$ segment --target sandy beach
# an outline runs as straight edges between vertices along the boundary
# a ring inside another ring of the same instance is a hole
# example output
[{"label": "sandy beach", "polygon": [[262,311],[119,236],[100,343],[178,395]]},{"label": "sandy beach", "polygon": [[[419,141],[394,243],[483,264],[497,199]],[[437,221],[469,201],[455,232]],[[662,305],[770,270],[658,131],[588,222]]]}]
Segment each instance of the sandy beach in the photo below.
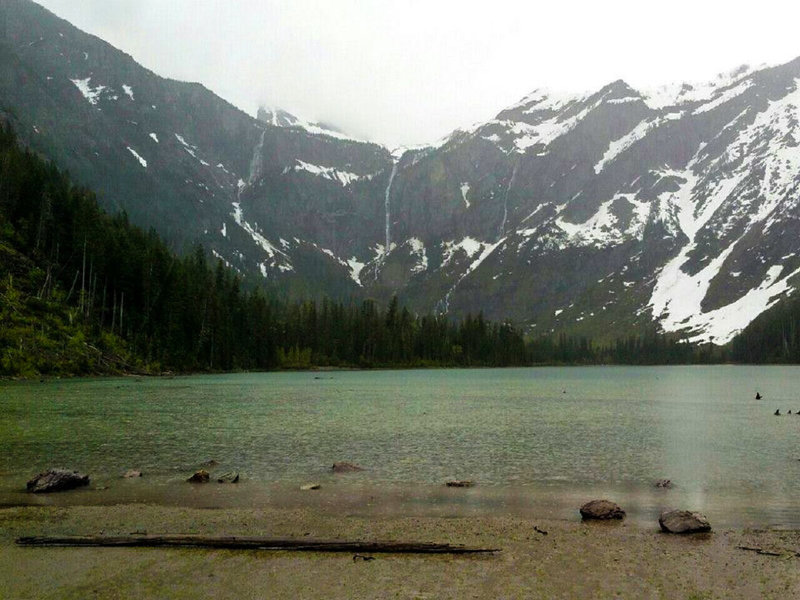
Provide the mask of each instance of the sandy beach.
[{"label": "sandy beach", "polygon": [[[581,523],[578,516],[573,520],[536,519],[505,516],[435,517],[361,516],[316,508],[203,509],[124,503],[116,506],[14,507],[0,509],[0,588],[3,599],[134,598],[543,598],[791,598],[800,595],[800,559],[787,553],[800,551],[800,531],[761,530],[716,530],[709,534],[685,536],[662,534],[657,528],[634,523]],[[471,556],[378,554],[373,561],[354,560],[351,554],[338,554],[188,549],[78,548],[30,548],[17,546],[13,540],[22,535],[128,534],[145,532],[290,537],[353,540],[404,540],[453,543],[501,548],[496,554]],[[737,546],[755,547],[788,554],[774,557],[741,550]]]}]

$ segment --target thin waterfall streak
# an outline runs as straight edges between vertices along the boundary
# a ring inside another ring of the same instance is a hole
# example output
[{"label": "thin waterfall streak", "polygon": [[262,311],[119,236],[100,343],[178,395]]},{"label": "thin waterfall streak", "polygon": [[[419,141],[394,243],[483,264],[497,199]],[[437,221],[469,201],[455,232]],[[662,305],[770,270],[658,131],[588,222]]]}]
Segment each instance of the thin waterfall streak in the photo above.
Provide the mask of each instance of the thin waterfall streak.
[{"label": "thin waterfall streak", "polygon": [[255,147],[253,156],[251,160],[249,177],[248,178],[248,184],[252,185],[255,181],[260,173],[261,155],[265,139],[266,129],[262,129],[262,133],[259,141],[256,147]]},{"label": "thin waterfall streak", "polygon": [[389,253],[391,240],[390,229],[390,197],[392,185],[398,169],[398,164],[394,162],[385,193],[385,238],[384,257]]},{"label": "thin waterfall streak", "polygon": [[513,168],[511,177],[506,190],[504,198],[504,212],[497,240],[502,238],[505,234],[505,230],[508,216],[508,198],[513,185],[514,185],[519,165],[519,161],[518,159]]}]

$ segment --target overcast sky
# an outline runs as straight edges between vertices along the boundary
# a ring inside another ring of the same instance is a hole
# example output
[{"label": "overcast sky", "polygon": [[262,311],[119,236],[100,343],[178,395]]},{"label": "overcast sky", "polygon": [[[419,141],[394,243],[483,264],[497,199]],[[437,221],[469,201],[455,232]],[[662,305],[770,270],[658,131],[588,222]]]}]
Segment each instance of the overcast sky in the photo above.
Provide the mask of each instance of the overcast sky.
[{"label": "overcast sky", "polygon": [[421,143],[438,139],[455,128],[490,118],[534,89],[544,87],[562,91],[588,91],[620,78],[639,88],[686,80],[706,80],[743,64],[778,64],[800,56],[800,3],[787,0],[730,1],[676,0],[657,2],[645,0],[536,1],[486,0],[39,0],[53,12],[131,54],[139,63],[164,76],[200,82],[252,115],[260,104],[281,107],[307,119],[328,121],[354,135],[392,145]]}]

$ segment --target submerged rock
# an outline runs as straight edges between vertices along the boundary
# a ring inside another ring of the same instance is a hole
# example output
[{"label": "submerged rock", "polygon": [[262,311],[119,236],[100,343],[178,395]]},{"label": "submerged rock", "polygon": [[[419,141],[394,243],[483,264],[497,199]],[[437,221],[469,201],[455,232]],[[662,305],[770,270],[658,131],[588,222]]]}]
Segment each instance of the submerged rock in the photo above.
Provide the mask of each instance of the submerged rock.
[{"label": "submerged rock", "polygon": [[579,510],[581,515],[584,520],[602,520],[623,519],[627,513],[617,504],[608,500],[602,499],[600,500],[593,500],[581,506]]},{"label": "submerged rock", "polygon": [[702,514],[695,512],[680,510],[663,511],[659,518],[659,524],[662,530],[669,533],[675,533],[679,534],[688,533],[698,533],[711,531],[711,527],[707,518]]},{"label": "submerged rock", "polygon": [[447,481],[445,485],[448,487],[458,487],[460,488],[473,487],[474,483],[470,480],[450,480],[452,481]]},{"label": "submerged rock", "polygon": [[208,472],[202,469],[196,472],[190,477],[187,480],[187,482],[194,483],[206,483],[210,481],[210,476]]},{"label": "submerged rock", "polygon": [[660,479],[654,483],[656,488],[660,488],[669,489],[673,487],[671,480],[667,479]]},{"label": "submerged rock", "polygon": [[88,475],[81,474],[76,471],[71,471],[64,469],[51,469],[47,471],[39,474],[29,481],[26,486],[28,492],[35,493],[46,493],[64,491],[87,485],[91,482]]},{"label": "submerged rock", "polygon": [[135,470],[129,470],[122,476],[125,478],[135,478],[142,477],[142,475],[141,471]]},{"label": "submerged rock", "polygon": [[310,484],[305,484],[300,487],[300,489],[304,491],[315,490],[319,490],[321,487],[321,485],[317,483],[308,483]]},{"label": "submerged rock", "polygon": [[333,464],[332,469],[333,473],[342,473],[357,472],[365,470],[361,467],[352,463],[346,462],[337,462]]},{"label": "submerged rock", "polygon": [[218,476],[217,479],[218,483],[239,483],[239,472],[227,472],[229,473],[224,473]]}]

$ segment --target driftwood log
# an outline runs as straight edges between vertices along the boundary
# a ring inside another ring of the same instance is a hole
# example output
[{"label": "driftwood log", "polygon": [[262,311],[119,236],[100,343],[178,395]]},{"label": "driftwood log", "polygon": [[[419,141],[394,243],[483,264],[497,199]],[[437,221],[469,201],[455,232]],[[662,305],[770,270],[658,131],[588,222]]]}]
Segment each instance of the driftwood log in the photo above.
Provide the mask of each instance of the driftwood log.
[{"label": "driftwood log", "polygon": [[788,550],[781,552],[766,550],[762,548],[756,547],[741,546],[737,546],[737,549],[754,552],[760,555],[772,556],[781,557],[800,557],[800,552],[792,550]]},{"label": "driftwood log", "polygon": [[60,537],[36,536],[17,538],[16,543],[23,546],[119,547],[184,547],[253,550],[273,550],[327,552],[372,553],[460,554],[492,553],[500,550],[493,548],[480,548],[438,543],[417,542],[375,541],[334,541],[299,539],[277,539],[258,537],[210,537],[190,535],[136,535],[134,536],[64,536]]}]

